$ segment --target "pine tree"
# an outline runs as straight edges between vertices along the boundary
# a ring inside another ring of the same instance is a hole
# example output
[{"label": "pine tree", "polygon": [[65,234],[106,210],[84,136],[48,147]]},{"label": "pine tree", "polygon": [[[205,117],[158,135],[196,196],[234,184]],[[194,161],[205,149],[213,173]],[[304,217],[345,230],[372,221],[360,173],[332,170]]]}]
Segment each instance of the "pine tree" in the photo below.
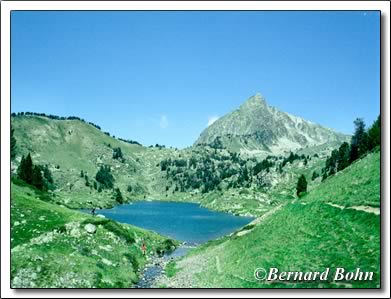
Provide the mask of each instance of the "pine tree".
[{"label": "pine tree", "polygon": [[381,142],[381,123],[380,114],[377,119],[373,124],[368,130],[368,149],[371,150],[377,146],[380,146]]},{"label": "pine tree", "polygon": [[355,127],[355,132],[353,136],[351,141],[350,158],[350,162],[352,162],[356,160],[365,153],[367,152],[368,146],[368,136],[365,130],[365,124],[363,120],[364,119],[358,118],[354,121]]},{"label": "pine tree", "polygon": [[113,188],[114,184],[114,178],[112,174],[111,175],[111,170],[109,166],[101,166],[96,175],[96,181],[99,182],[101,187],[104,188],[110,189]]},{"label": "pine tree", "polygon": [[124,203],[123,202],[123,199],[122,194],[119,188],[115,188],[114,193],[114,199],[120,204]]},{"label": "pine tree", "polygon": [[308,161],[306,157],[303,162],[303,164],[305,167],[308,163]]},{"label": "pine tree", "polygon": [[348,143],[346,142],[344,142],[340,147],[338,151],[337,167],[337,171],[343,170],[345,168],[351,163],[349,162],[350,156],[350,147]]},{"label": "pine tree", "polygon": [[16,140],[14,136],[14,130],[11,126],[11,133],[10,144],[10,148],[11,160],[13,160],[16,156]]},{"label": "pine tree", "polygon": [[297,196],[300,197],[302,193],[307,191],[307,181],[304,175],[301,175],[298,180],[297,185]]},{"label": "pine tree", "polygon": [[327,158],[325,165],[325,172],[329,175],[331,175],[331,173],[335,173],[335,170],[337,166],[337,163],[339,155],[338,150],[334,149],[331,154],[331,156]]},{"label": "pine tree", "polygon": [[327,178],[327,174],[325,171],[322,176],[322,181],[321,179],[322,182],[326,180]]},{"label": "pine tree", "polygon": [[43,190],[45,186],[44,181],[41,170],[41,167],[36,165],[36,166],[33,167],[32,175],[31,184],[40,190]]},{"label": "pine tree", "polygon": [[20,164],[17,171],[18,175],[19,178],[29,184],[33,183],[32,182],[33,174],[33,164],[30,153],[25,157],[23,156]]},{"label": "pine tree", "polygon": [[53,184],[53,178],[50,170],[48,166],[49,165],[45,165],[42,170],[43,170],[44,177],[47,182],[51,184]]}]

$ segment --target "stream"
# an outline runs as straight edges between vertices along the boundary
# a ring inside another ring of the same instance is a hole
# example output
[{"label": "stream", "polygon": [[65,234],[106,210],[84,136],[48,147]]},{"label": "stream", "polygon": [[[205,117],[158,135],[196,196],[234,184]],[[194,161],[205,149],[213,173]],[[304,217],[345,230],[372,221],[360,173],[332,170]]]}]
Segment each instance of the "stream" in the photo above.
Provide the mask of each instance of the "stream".
[{"label": "stream", "polygon": [[156,280],[159,276],[165,274],[165,271],[164,271],[166,264],[179,258],[183,256],[190,250],[196,247],[196,244],[182,244],[171,253],[160,257],[155,255],[151,258],[140,274],[140,278],[138,282],[133,288],[153,288]]}]

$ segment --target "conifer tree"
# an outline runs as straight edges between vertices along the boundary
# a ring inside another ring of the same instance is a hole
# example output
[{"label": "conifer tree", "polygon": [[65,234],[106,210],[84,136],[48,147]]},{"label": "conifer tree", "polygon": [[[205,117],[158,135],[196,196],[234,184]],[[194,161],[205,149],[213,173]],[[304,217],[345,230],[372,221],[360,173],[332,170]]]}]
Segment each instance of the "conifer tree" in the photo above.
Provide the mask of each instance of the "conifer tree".
[{"label": "conifer tree", "polygon": [[346,142],[344,142],[340,147],[338,152],[337,167],[337,171],[338,171],[342,170],[348,166],[349,166],[350,152],[350,147],[348,143]]},{"label": "conifer tree", "polygon": [[96,181],[100,183],[100,187],[109,189],[113,188],[114,178],[112,174],[111,175],[111,170],[109,166],[101,166],[99,170],[96,175]]},{"label": "conifer tree", "polygon": [[36,165],[33,168],[31,182],[31,184],[40,190],[43,190],[45,186],[44,181],[41,170],[41,167],[40,167]]},{"label": "conifer tree", "polygon": [[297,196],[300,197],[302,193],[307,191],[307,181],[304,175],[301,175],[298,180],[297,185]]},{"label": "conifer tree", "polygon": [[116,201],[120,204],[124,203],[123,202],[123,199],[122,194],[119,188],[115,188],[114,193],[114,197]]},{"label": "conifer tree", "polygon": [[10,147],[11,160],[13,160],[16,156],[16,140],[14,136],[14,130],[11,126],[11,134],[10,143],[11,149]]},{"label": "conifer tree", "polygon": [[23,156],[20,164],[17,171],[18,175],[19,178],[29,184],[33,183],[32,182],[33,174],[33,164],[30,153],[25,157]]},{"label": "conifer tree", "polygon": [[365,130],[365,124],[363,120],[364,119],[358,118],[354,121],[355,127],[355,132],[353,136],[351,141],[350,158],[350,162],[352,162],[356,160],[366,152],[368,148],[368,136]]},{"label": "conifer tree", "polygon": [[377,146],[380,146],[381,142],[381,123],[380,114],[377,119],[373,124],[368,130],[368,138],[369,148],[367,149],[371,150]]}]

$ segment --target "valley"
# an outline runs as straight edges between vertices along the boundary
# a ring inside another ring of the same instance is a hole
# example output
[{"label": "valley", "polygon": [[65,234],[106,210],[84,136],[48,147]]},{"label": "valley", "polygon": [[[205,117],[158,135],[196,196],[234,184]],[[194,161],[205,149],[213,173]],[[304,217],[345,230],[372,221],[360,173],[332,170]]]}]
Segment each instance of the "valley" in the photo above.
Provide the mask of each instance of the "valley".
[{"label": "valley", "polygon": [[[36,113],[20,113],[12,115],[12,127],[17,146],[14,158],[11,162],[11,206],[12,284],[14,288],[35,287],[134,287],[139,284],[149,287],[199,288],[340,287],[380,287],[380,146],[372,145],[353,161],[344,159],[344,150],[356,137],[347,136],[278,110],[268,105],[261,95],[252,96],[238,109],[216,121],[203,132],[193,146],[184,149],[168,148],[162,145],[144,146],[134,141],[113,137],[96,125],[75,117],[64,118]],[[185,255],[167,260],[159,258],[159,252],[173,250],[184,245],[163,230],[159,234],[127,224],[123,219],[103,215],[93,216],[77,211],[81,209],[94,210],[99,214],[125,208],[125,204],[147,204],[152,201],[173,203],[177,202],[194,203],[211,210],[255,218],[252,222],[189,250]],[[336,267],[341,264],[353,272],[355,265],[376,274],[372,282],[348,283],[320,282],[291,284],[258,282],[254,277],[254,270],[258,267],[280,266],[281,271],[306,270],[322,270],[325,266]],[[21,164],[25,164],[27,155],[44,176],[42,185],[32,186],[21,179]],[[154,263],[159,263],[160,273],[145,285],[140,280]],[[149,251],[144,257],[140,247],[147,239]],[[304,176],[305,190],[298,191],[298,180]]]}]

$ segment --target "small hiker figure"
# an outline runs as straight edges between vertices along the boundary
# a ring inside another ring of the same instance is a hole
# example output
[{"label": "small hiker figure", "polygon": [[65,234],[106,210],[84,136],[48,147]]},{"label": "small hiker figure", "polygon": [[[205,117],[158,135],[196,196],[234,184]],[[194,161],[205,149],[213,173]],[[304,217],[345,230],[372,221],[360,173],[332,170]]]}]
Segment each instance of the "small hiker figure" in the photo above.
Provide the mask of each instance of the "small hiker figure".
[{"label": "small hiker figure", "polygon": [[96,215],[96,211],[95,213],[96,208],[92,208],[91,214],[94,216]]},{"label": "small hiker figure", "polygon": [[145,244],[144,241],[143,241],[141,249],[144,256],[146,255],[146,249],[147,249]]}]

